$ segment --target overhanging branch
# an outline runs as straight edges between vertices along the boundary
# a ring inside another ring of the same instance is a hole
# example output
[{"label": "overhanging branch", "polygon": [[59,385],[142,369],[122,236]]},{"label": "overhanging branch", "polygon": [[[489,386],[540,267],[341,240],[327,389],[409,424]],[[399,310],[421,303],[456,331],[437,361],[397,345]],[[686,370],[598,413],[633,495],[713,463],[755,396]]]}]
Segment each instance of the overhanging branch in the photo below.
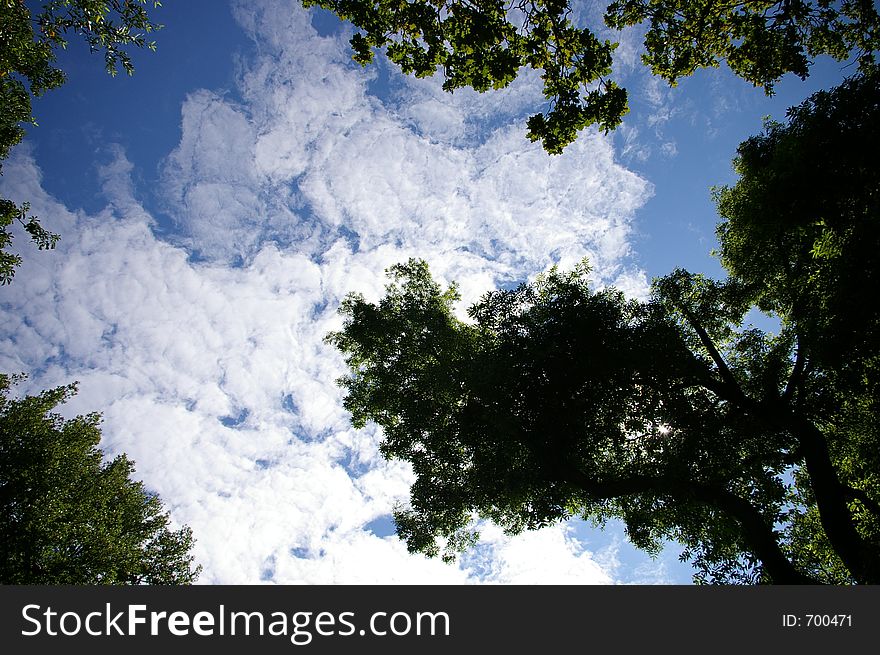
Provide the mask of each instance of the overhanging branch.
[{"label": "overhanging branch", "polygon": [[791,374],[781,397],[784,403],[788,403],[791,399],[795,391],[799,386],[803,378],[805,360],[804,349],[798,337],[798,342],[795,362]]},{"label": "overhanging branch", "polygon": [[716,367],[727,392],[723,395],[729,400],[744,408],[750,404],[735,377],[727,365],[723,357],[710,336],[701,324],[694,313],[681,303],[677,303],[677,307],[685,317],[688,323],[697,334],[703,346],[708,352]]},{"label": "overhanging branch", "polygon": [[751,551],[761,562],[767,575],[777,584],[817,584],[816,580],[798,571],[781,550],[776,534],[771,525],[751,503],[722,488],[661,476],[634,476],[605,481],[594,480],[573,467],[568,467],[564,474],[567,482],[576,486],[596,501],[637,494],[667,495],[682,501],[698,502],[715,507],[735,519],[741,526],[744,540]]}]

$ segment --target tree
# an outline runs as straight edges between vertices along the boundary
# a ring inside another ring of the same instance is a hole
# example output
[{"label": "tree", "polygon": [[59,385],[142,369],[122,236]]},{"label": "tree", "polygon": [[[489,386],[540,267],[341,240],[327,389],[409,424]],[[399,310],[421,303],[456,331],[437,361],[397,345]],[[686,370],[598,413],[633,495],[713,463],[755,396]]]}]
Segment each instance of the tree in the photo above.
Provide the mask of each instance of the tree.
[{"label": "tree", "polygon": [[130,480],[135,465],[123,454],[106,463],[98,446],[100,415],[92,414],[65,420],[52,410],[76,392],[75,384],[18,399],[8,397],[12,379],[0,374],[0,503],[4,519],[0,527],[0,584],[189,584],[198,577],[201,567],[192,567],[192,532],[187,526],[173,532],[158,496],[146,491],[142,483]]},{"label": "tree", "polygon": [[[62,85],[65,80],[64,72],[55,66],[57,48],[66,48],[68,33],[82,37],[93,52],[103,51],[106,71],[115,76],[120,66],[129,74],[133,74],[134,66],[126,48],[133,47],[155,49],[155,43],[146,41],[144,34],[163,27],[151,22],[144,6],[148,0],[53,0],[44,4],[39,14],[32,14],[24,0],[0,0],[0,163],[7,158],[11,149],[21,141],[25,134],[22,124],[37,124],[32,112],[31,99]],[[19,256],[6,251],[14,238],[9,229],[15,222],[20,223],[40,250],[54,248],[60,236],[42,227],[37,217],[30,215],[28,202],[18,205],[8,199],[0,197],[0,285],[10,283],[21,260]],[[161,6],[160,2],[153,0],[153,8]]]},{"label": "tree", "polygon": [[837,377],[837,385],[848,379],[854,389],[860,388],[870,368],[876,368],[880,338],[880,309],[875,302],[866,302],[865,291],[880,285],[880,174],[875,155],[880,149],[880,75],[875,72],[851,78],[833,90],[818,92],[800,106],[789,109],[787,124],[768,122],[762,134],[741,143],[734,164],[739,179],[736,185],[715,190],[719,213],[724,220],[719,227],[720,257],[727,270],[750,286],[756,302],[764,311],[776,313],[799,326],[802,349]]},{"label": "tree", "polygon": [[[456,291],[433,282],[426,264],[415,259],[390,269],[391,281],[378,304],[352,294],[343,302],[344,327],[326,338],[343,353],[351,373],[341,380],[355,427],[374,421],[383,428],[382,454],[411,463],[416,476],[408,505],[394,512],[398,532],[411,551],[450,558],[475,541],[474,518],[491,520],[512,534],[578,516],[601,524],[612,516],[623,520],[633,544],[654,553],[665,538],[680,542],[699,582],[880,583],[880,448],[877,343],[860,332],[839,337],[825,331],[844,325],[851,300],[866,288],[848,289],[834,272],[870,268],[859,275],[876,280],[877,255],[851,261],[877,245],[876,190],[858,177],[843,188],[835,184],[849,175],[877,176],[862,170],[863,161],[831,156],[811,162],[801,156],[814,140],[833,142],[851,129],[869,142],[877,115],[876,86],[867,78],[816,96],[792,112],[789,125],[769,128],[773,139],[747,142],[740,152],[740,182],[720,191],[722,258],[732,274],[723,283],[680,270],[655,281],[648,301],[627,300],[616,289],[591,290],[586,266],[567,274],[553,270],[532,284],[489,293],[460,318],[455,315]],[[825,231],[811,212],[825,207],[825,222],[847,239],[873,237],[874,242],[825,252]],[[773,310],[782,322],[777,335],[742,325],[747,312],[755,307]],[[801,178],[800,168],[829,166],[838,166],[827,183]],[[856,315],[856,330],[876,324],[876,307]],[[798,179],[813,186],[803,204]]]},{"label": "tree", "polygon": [[[758,307],[781,318],[785,327],[796,334],[795,380],[813,380],[812,396],[823,400],[812,409],[813,420],[821,424],[836,467],[836,474],[852,501],[861,498],[850,511],[860,513],[873,502],[876,511],[880,445],[878,427],[880,383],[880,308],[866,296],[880,281],[880,174],[872,155],[880,146],[880,86],[876,71],[851,78],[837,88],[820,92],[789,112],[787,124],[768,122],[763,133],[741,144],[734,164],[740,180],[733,186],[716,189],[716,200],[723,222],[719,225],[720,255],[725,268],[749,287],[749,294]],[[799,536],[821,520],[815,506],[794,531]],[[826,566],[833,566],[827,544],[812,544],[814,558],[821,552]],[[799,484],[801,494],[809,494],[810,486],[802,479]]]},{"label": "tree", "polygon": [[[618,126],[628,109],[626,92],[611,80],[613,50],[618,44],[600,39],[592,29],[576,25],[572,18],[575,0],[311,0],[302,0],[305,7],[317,6],[331,11],[360,29],[351,40],[355,60],[364,65],[372,61],[374,48],[386,48],[388,57],[406,73],[426,78],[442,67],[447,92],[467,86],[481,92],[508,86],[525,66],[540,71],[549,109],[528,119],[528,138],[540,141],[548,153],[559,154],[586,126],[595,125],[606,132]],[[740,77],[772,93],[774,83],[789,71],[805,79],[813,58],[826,54],[843,61],[854,53],[864,69],[874,65],[874,53],[880,40],[880,18],[873,2],[858,0],[765,0],[727,3],[716,0],[623,0],[609,3],[603,20],[613,30],[647,23],[643,60],[652,72],[672,84],[702,67],[713,67],[724,61]]]}]

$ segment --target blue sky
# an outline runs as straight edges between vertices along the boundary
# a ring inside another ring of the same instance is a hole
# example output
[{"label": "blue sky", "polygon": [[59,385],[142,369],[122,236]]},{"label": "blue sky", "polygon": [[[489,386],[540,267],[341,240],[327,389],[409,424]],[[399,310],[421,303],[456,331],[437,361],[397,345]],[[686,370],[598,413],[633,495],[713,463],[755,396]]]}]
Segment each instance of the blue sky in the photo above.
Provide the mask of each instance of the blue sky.
[{"label": "blue sky", "polygon": [[[11,287],[3,289],[0,370],[29,373],[28,391],[80,380],[80,392],[66,412],[103,411],[105,451],[129,453],[145,483],[161,495],[176,522],[192,526],[204,583],[480,583],[485,582],[688,583],[691,568],[678,562],[674,545],[654,561],[630,547],[618,523],[601,532],[577,521],[512,538],[487,525],[480,546],[454,566],[409,555],[391,532],[390,509],[406,499],[411,471],[379,457],[377,429],[352,430],[333,381],[345,371],[339,358],[320,339],[340,324],[335,308],[349,290],[379,298],[385,267],[414,255],[427,258],[438,278],[458,281],[468,302],[497,285],[528,278],[556,263],[567,266],[589,255],[599,284],[616,284],[633,296],[645,295],[650,279],[680,266],[714,275],[722,271],[711,256],[716,222],[708,187],[734,181],[730,163],[739,142],[760,130],[763,115],[783,119],[785,108],[842,78],[841,64],[819,61],[810,80],[784,79],[772,99],[722,70],[703,71],[671,89],[648,75],[638,62],[639,32],[623,33],[615,67],[632,100],[624,127],[607,137],[587,131],[560,157],[550,157],[525,139],[525,119],[540,103],[540,87],[528,73],[503,92],[445,94],[438,79],[407,79],[383,60],[364,70],[349,61],[348,28],[323,12],[304,12],[296,1],[224,2],[166,2],[155,18],[163,24],[156,53],[136,53],[134,77],[107,78],[99,59],[76,42],[59,58],[69,83],[34,103],[38,124],[3,166],[2,193],[29,202],[45,224],[63,236],[56,252],[37,253],[18,237],[25,261]],[[594,20],[596,8],[586,3],[576,16]]]}]

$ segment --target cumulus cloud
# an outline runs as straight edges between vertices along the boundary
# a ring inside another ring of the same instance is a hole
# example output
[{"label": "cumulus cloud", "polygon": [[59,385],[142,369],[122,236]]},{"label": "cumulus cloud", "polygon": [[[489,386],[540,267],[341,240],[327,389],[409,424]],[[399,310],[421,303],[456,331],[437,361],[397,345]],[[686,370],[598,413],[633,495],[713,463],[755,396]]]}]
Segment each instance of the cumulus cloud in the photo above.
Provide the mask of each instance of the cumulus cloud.
[{"label": "cumulus cloud", "polygon": [[[409,555],[395,537],[377,535],[364,527],[406,498],[411,471],[379,457],[377,429],[352,430],[333,381],[344,372],[340,358],[321,339],[339,324],[337,304],[351,290],[378,297],[384,285],[384,269],[413,255],[427,259],[440,279],[458,281],[467,301],[505,281],[525,279],[555,263],[568,266],[589,255],[600,284],[617,283],[635,296],[645,292],[645,276],[628,262],[630,221],[652,191],[648,183],[616,163],[611,142],[596,134],[586,133],[562,156],[550,157],[525,140],[521,99],[535,92],[527,80],[509,92],[510,103],[488,96],[439,95],[431,84],[397,78],[397,92],[380,98],[370,90],[376,71],[351,64],[345,35],[320,35],[297,2],[237,3],[235,17],[256,43],[254,56],[243,64],[236,97],[203,90],[190,94],[181,110],[181,140],[165,162],[162,193],[177,230],[159,239],[151,216],[138,201],[131,175],[134,165],[119,148],[99,173],[107,208],[95,215],[71,211],[42,190],[38,162],[21,148],[4,168],[3,193],[29,201],[48,226],[65,235],[56,253],[31,254],[1,301],[6,320],[0,332],[0,371],[29,371],[31,391],[79,379],[81,392],[65,412],[103,411],[106,450],[127,453],[138,463],[137,474],[162,496],[177,522],[191,525],[198,540],[196,554],[208,583],[283,582],[612,582],[611,577],[562,525],[514,538],[489,530],[482,549],[456,567]],[[462,138],[479,130],[481,139]]]}]

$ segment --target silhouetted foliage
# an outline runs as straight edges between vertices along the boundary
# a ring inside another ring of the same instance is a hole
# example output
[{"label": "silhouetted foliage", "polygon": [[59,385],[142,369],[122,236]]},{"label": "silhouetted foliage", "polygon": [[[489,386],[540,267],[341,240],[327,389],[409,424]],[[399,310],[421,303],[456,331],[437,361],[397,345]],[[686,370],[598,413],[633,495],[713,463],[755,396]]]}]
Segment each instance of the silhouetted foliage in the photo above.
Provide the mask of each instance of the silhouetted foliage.
[{"label": "silhouetted foliage", "polygon": [[821,91],[802,104],[789,110],[787,123],[768,122],[763,133],[740,144],[734,165],[740,179],[734,186],[715,189],[716,199],[723,222],[719,227],[721,261],[727,269],[750,287],[760,308],[782,315],[798,325],[802,348],[827,369],[861,386],[868,368],[876,367],[880,340],[880,307],[865,296],[880,285],[880,171],[876,157],[880,149],[880,75],[872,73],[853,77],[832,91]]},{"label": "silhouetted foliage", "polygon": [[[129,75],[135,70],[126,47],[145,47],[155,50],[155,43],[146,41],[145,34],[162,27],[151,22],[144,6],[148,0],[54,0],[44,3],[39,13],[32,13],[24,0],[0,0],[0,173],[11,148],[18,144],[25,135],[23,124],[37,124],[32,114],[31,99],[63,84],[65,80],[64,72],[55,66],[57,48],[66,48],[69,34],[84,39],[93,52],[103,51],[106,72],[115,76],[120,65]],[[16,222],[22,225],[40,250],[54,248],[60,236],[42,227],[37,217],[30,215],[28,202],[18,206],[9,199],[0,197],[0,285],[10,283],[21,260],[20,256],[6,251],[14,238],[8,228]],[[154,8],[160,6],[160,2],[151,0]]]},{"label": "silhouetted foliage", "polygon": [[[302,0],[305,7],[317,6],[331,11],[360,28],[351,41],[355,60],[365,65],[373,60],[373,48],[385,48],[389,58],[405,72],[424,78],[442,69],[446,91],[469,86],[479,92],[508,86],[525,66],[540,71],[549,110],[532,116],[528,122],[528,138],[541,141],[548,153],[560,153],[586,126],[595,125],[606,132],[618,126],[628,109],[626,92],[611,80],[614,41],[600,39],[594,30],[583,26],[578,3],[571,0],[414,0],[405,2],[384,0]],[[871,68],[880,35],[880,21],[874,3],[848,0],[728,2],[715,0],[627,0],[608,3],[604,17],[607,26],[616,29],[647,24],[643,61],[652,72],[672,84],[702,67],[713,67],[724,61],[741,78],[772,93],[774,83],[789,72],[806,78],[813,59],[822,54],[842,60],[855,56],[863,67]]]},{"label": "silhouetted foliage", "polygon": [[[863,158],[844,158],[846,143],[876,140],[876,87],[868,76],[814,97],[792,112],[789,125],[770,126],[768,134],[743,144],[738,162],[741,180],[732,188],[720,190],[722,256],[732,275],[724,283],[679,270],[655,281],[648,301],[628,300],[614,289],[591,290],[585,266],[567,275],[553,270],[532,284],[488,294],[459,319],[454,310],[458,294],[433,282],[426,263],[415,260],[392,268],[385,296],[376,304],[352,294],[342,304],[345,326],[327,337],[345,356],[352,373],[342,380],[355,427],[374,421],[383,428],[382,454],[411,463],[416,476],[409,503],[395,512],[398,533],[413,551],[450,558],[475,541],[474,519],[489,519],[513,534],[577,516],[600,523],[612,517],[623,519],[633,544],[655,553],[665,538],[680,542],[699,582],[746,583],[880,583],[880,445],[877,385],[876,307],[864,295],[869,287],[847,287],[838,270],[876,281],[876,171],[868,144]],[[772,311],[782,320],[778,335],[743,325],[745,315],[756,306]],[[833,333],[847,322],[841,311],[859,296],[870,307],[854,315],[854,332]],[[813,143],[832,143],[841,150],[813,160],[803,157]],[[849,238],[874,239],[867,244],[848,244]],[[826,179],[817,176],[831,163]]]}]

